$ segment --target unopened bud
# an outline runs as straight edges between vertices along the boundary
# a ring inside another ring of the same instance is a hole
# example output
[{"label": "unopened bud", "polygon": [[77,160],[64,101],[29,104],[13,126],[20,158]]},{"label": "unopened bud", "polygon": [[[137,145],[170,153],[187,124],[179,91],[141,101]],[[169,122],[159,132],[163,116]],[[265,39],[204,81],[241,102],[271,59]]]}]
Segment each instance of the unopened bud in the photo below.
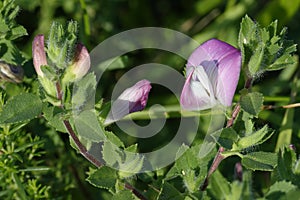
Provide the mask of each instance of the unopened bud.
[{"label": "unopened bud", "polygon": [[140,111],[144,109],[147,103],[148,97],[148,95],[151,89],[151,85],[149,81],[147,80],[141,80],[131,87],[126,89],[117,99],[115,102],[113,102],[111,110],[108,116],[105,121],[105,124],[109,124],[113,122],[117,121],[125,116],[130,113]]},{"label": "unopened bud", "polygon": [[40,34],[35,37],[32,44],[32,50],[33,62],[35,69],[35,70],[38,75],[39,76],[43,77],[44,75],[41,69],[41,66],[49,65],[47,64],[46,53],[44,47],[44,35],[42,35]]},{"label": "unopened bud", "polygon": [[[90,68],[91,62],[89,53],[85,46],[79,43],[76,47],[75,55],[73,64],[67,68],[65,76],[67,76],[70,80],[68,81],[72,81],[80,79],[87,73]],[[69,74],[66,73],[71,73],[71,75]]]}]

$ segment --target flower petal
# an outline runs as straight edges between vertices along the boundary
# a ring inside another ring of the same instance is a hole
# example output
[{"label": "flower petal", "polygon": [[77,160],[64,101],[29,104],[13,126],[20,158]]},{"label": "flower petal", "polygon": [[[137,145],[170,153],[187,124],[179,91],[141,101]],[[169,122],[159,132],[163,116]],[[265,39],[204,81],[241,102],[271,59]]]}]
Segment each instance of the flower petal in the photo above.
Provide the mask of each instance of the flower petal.
[{"label": "flower petal", "polygon": [[227,54],[227,56],[222,59],[219,63],[219,71],[218,84],[216,94],[217,98],[222,104],[226,106],[230,106],[232,104],[232,100],[236,90],[239,79],[240,72],[241,68],[241,55],[239,51],[232,51],[231,54]]},{"label": "flower petal", "polygon": [[239,50],[228,44],[216,39],[212,39],[207,41],[201,45],[193,52],[189,58],[186,66],[187,70],[192,67],[203,67],[205,70],[206,75],[207,75],[212,86],[214,95],[221,104],[225,106],[230,106],[237,86],[240,72],[241,64],[241,54]]},{"label": "flower petal", "polygon": [[[209,80],[203,68],[201,66],[201,68],[197,68],[198,71],[202,68],[203,71],[197,72],[195,67],[193,70],[187,70],[187,78],[181,94],[181,96],[180,103],[183,109],[188,110],[202,110],[207,109],[213,107],[216,103],[216,102],[212,93],[210,84]],[[193,76],[196,76],[201,81],[193,79]],[[197,75],[199,72],[198,77]]]},{"label": "flower petal", "polygon": [[46,53],[44,47],[44,35],[37,35],[34,39],[32,45],[32,51],[33,61],[35,69],[35,70],[38,75],[39,76],[43,77],[44,75],[42,71],[41,70],[41,66],[49,65],[47,64]]},{"label": "flower petal", "polygon": [[79,43],[76,47],[75,58],[74,62],[70,67],[70,72],[71,72],[75,75],[75,79],[79,79],[83,77],[88,71],[90,68],[91,63],[90,58],[89,52],[83,44]]}]

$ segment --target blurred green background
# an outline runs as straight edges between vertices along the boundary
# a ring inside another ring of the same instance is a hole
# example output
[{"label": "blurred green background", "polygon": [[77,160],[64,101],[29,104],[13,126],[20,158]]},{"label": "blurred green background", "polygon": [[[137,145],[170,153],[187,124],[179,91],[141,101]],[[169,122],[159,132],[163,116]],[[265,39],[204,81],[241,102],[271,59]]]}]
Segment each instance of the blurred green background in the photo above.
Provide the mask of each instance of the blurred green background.
[{"label": "blurred green background", "polygon": [[[31,58],[31,44],[35,34],[47,34],[53,20],[65,23],[70,20],[76,20],[79,24],[79,40],[91,50],[106,38],[123,31],[134,28],[151,26],[168,28],[176,30],[188,35],[201,43],[211,38],[217,38],[237,46],[239,27],[242,18],[246,13],[263,27],[277,19],[279,23],[279,28],[288,27],[288,38],[299,44],[300,40],[300,14],[299,10],[300,0],[262,0],[258,1],[254,0],[163,0],[159,1],[147,0],[103,0],[97,1],[85,0],[15,0],[16,4],[20,6],[21,10],[16,20],[27,29],[29,35],[17,41],[17,46]],[[92,166],[71,148],[66,134],[59,134],[44,124],[43,118],[30,123],[30,132],[35,135],[39,135],[45,142],[43,156],[46,165],[52,169],[51,173],[47,173],[47,176],[41,174],[40,183],[51,186],[50,191],[52,197],[60,199],[102,199],[108,194],[93,187],[85,181],[87,168]],[[130,53],[124,57],[120,67],[106,73],[99,89],[99,96],[109,97],[114,84],[120,76],[131,68],[143,63],[155,62],[173,66],[180,71],[184,70],[185,61],[173,55],[158,51],[147,50]],[[294,95],[292,99],[290,95],[293,84],[292,80],[298,70],[298,66],[279,72],[274,72],[262,75],[255,84],[254,90],[261,92],[265,95],[265,104],[282,105],[299,100],[299,95]],[[283,122],[285,110],[279,109],[277,110],[263,111],[260,116],[259,124],[269,123],[272,128],[279,130]],[[177,100],[166,89],[155,86],[153,94],[149,100],[149,105],[159,102],[163,105],[178,104]],[[290,122],[289,126],[293,131],[293,143],[300,144],[299,120],[296,115],[289,118]],[[36,78],[31,59],[24,66],[27,77]],[[274,151],[279,132],[262,148]],[[164,134],[173,132],[173,124],[177,123],[177,119],[172,119],[164,130]],[[172,135],[160,134],[154,141],[168,141]],[[127,144],[138,142],[120,135],[122,139],[127,140]],[[220,167],[233,166],[234,162],[225,162]],[[241,78],[238,90],[243,87],[243,78]],[[292,112],[299,113],[299,109],[297,108]],[[223,170],[225,177],[227,170]],[[227,173],[229,180],[231,173]]]}]

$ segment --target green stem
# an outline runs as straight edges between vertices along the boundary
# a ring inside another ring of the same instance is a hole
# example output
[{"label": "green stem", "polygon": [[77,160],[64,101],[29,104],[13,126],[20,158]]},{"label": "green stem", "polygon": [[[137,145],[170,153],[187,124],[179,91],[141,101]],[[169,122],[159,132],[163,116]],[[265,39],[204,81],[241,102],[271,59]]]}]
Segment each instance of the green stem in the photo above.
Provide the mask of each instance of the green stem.
[{"label": "green stem", "polygon": [[198,117],[203,116],[218,115],[223,113],[223,111],[221,110],[209,110],[198,112],[187,111],[181,110],[181,109],[180,105],[173,105],[169,106],[164,106],[165,110],[162,111],[161,109],[155,110],[156,109],[144,110],[139,112],[135,112],[128,115],[121,120],[139,120],[158,119],[164,118],[167,119],[173,118],[190,117]]},{"label": "green stem", "polygon": [[[277,102],[288,103],[290,101],[290,97],[288,96],[264,96],[264,102]],[[241,95],[235,95],[234,100],[235,101],[239,101]],[[297,98],[296,96],[295,101],[300,101],[300,99],[298,96]]]},{"label": "green stem", "polygon": [[[159,119],[163,118],[168,119],[173,118],[190,117],[196,117],[212,115],[216,115],[220,114],[221,110],[215,110],[213,111],[209,110],[198,112],[187,111],[181,110],[181,109],[180,105],[168,105],[170,106],[165,106],[165,111],[152,109],[150,110],[145,110],[138,112],[132,113],[123,118],[122,120],[138,120]],[[300,107],[300,103],[292,103],[294,104],[289,104],[281,106],[269,105],[264,105],[262,109],[265,110],[282,108],[287,109],[291,108]],[[286,102],[288,103],[290,98],[288,97],[264,97],[264,102]],[[238,114],[239,110],[236,111],[238,112],[233,112],[233,114]],[[236,108],[236,109],[240,109],[241,108]]]}]

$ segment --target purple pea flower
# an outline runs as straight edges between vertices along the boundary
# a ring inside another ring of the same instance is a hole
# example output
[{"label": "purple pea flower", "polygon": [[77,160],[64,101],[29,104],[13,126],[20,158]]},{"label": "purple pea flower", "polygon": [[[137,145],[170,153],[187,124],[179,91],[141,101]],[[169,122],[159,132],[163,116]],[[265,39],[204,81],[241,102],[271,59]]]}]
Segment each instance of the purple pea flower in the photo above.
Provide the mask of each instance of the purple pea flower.
[{"label": "purple pea flower", "polygon": [[148,97],[148,95],[151,89],[151,85],[149,81],[144,79],[138,82],[134,85],[132,87],[128,88],[118,97],[116,101],[113,102],[111,109],[104,123],[106,125],[114,122],[119,120],[128,114],[134,112],[140,111],[144,109],[147,103]]},{"label": "purple pea flower", "polygon": [[183,109],[188,110],[201,110],[208,109],[220,104],[224,106],[231,106],[233,97],[238,83],[241,66],[241,54],[239,50],[224,42],[216,39],[211,39],[201,45],[191,54],[186,65],[186,76],[187,78],[182,91],[180,102]]}]

